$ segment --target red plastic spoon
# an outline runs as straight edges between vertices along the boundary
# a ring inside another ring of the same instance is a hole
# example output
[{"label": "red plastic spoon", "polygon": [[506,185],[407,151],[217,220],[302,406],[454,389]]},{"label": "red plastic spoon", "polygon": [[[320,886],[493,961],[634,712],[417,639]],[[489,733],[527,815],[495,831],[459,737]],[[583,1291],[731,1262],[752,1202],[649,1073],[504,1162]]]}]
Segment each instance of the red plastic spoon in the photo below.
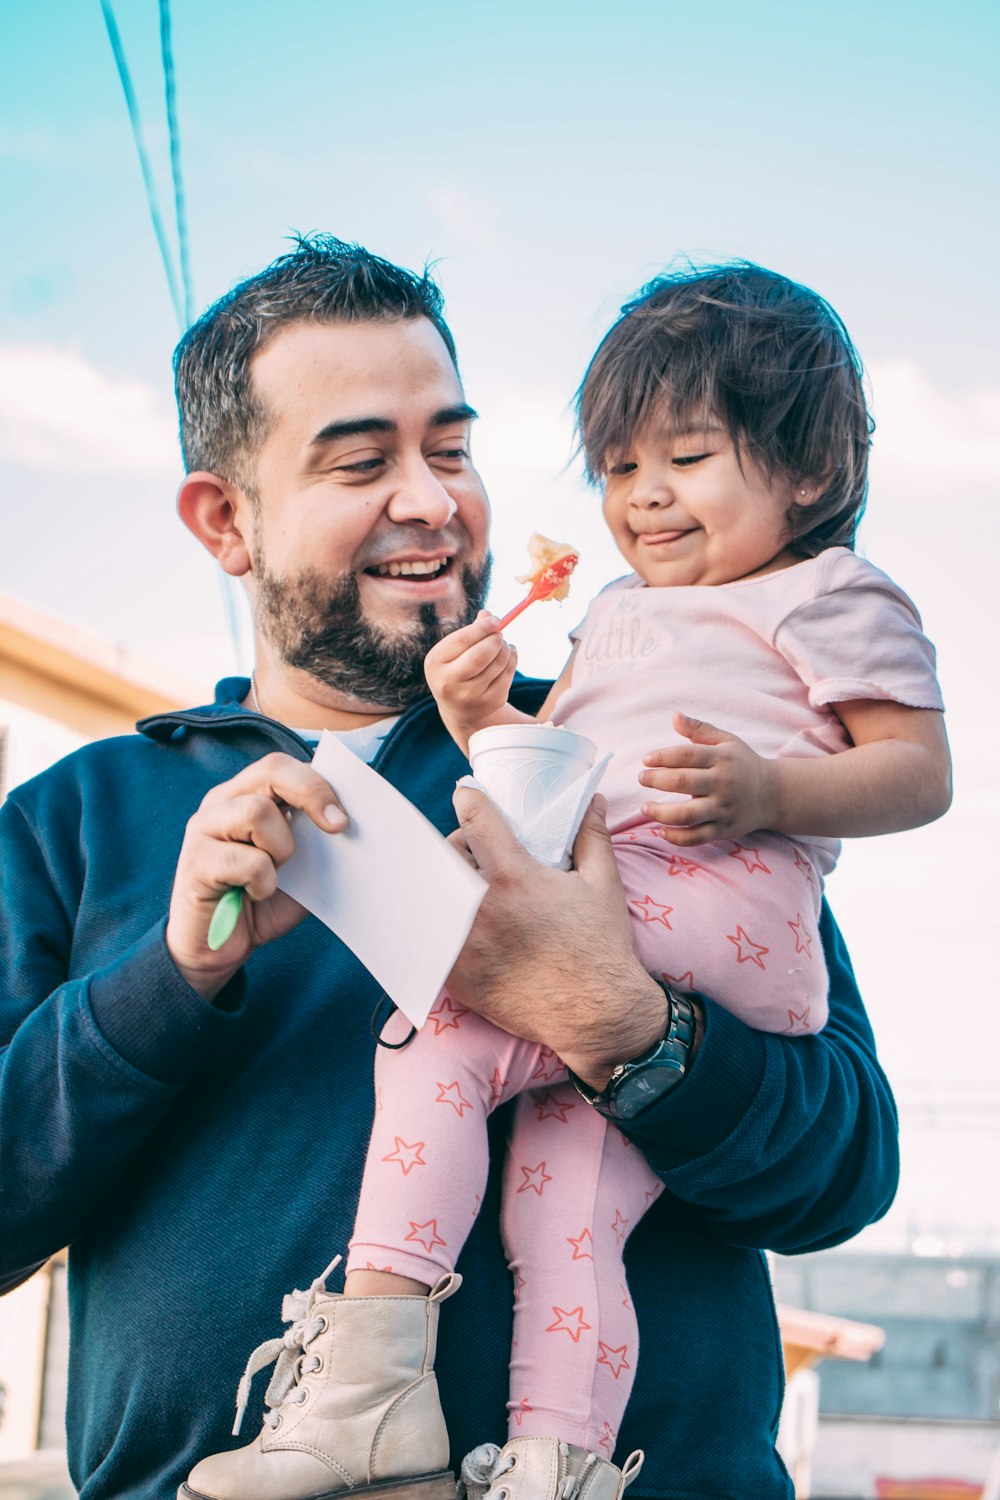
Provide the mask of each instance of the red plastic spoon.
[{"label": "red plastic spoon", "polygon": [[525,598],[500,620],[499,630],[504,629],[532,603],[548,597],[558,589],[575,568],[579,560],[579,554],[571,552],[559,558],[540,572],[533,582],[529,593]]}]

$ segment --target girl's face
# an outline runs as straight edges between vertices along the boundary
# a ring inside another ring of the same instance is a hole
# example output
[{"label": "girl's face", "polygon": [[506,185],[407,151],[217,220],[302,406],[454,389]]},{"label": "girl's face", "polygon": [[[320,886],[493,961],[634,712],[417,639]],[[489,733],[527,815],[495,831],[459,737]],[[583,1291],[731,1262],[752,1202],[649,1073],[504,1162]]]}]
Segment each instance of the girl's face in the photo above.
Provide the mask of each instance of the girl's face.
[{"label": "girl's face", "polygon": [[718,585],[785,567],[800,559],[787,551],[787,516],[793,504],[807,504],[814,491],[801,495],[785,480],[770,480],[745,458],[742,472],[730,439],[722,427],[710,419],[681,431],[655,421],[634,440],[629,450],[609,464],[604,497],[604,516],[620,551],[635,572],[651,587]]}]

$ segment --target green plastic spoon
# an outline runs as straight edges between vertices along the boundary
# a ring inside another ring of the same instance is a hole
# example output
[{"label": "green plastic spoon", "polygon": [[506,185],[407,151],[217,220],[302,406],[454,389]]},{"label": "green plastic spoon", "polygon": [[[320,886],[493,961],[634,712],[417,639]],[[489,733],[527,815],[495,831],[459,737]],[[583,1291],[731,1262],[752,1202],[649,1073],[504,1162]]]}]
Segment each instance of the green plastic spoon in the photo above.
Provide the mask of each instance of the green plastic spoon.
[{"label": "green plastic spoon", "polygon": [[235,930],[242,910],[244,893],[242,888],[230,888],[218,901],[210,924],[207,940],[209,949],[214,952],[219,951],[230,938]]}]

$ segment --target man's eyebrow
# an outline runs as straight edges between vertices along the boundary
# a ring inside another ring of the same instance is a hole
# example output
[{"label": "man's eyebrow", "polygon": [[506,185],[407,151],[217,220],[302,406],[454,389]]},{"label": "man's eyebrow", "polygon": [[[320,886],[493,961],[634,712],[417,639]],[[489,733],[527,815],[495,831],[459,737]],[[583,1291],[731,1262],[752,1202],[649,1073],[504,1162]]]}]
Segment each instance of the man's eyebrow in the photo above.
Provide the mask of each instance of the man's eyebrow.
[{"label": "man's eyebrow", "polygon": [[384,433],[396,431],[396,423],[386,418],[374,417],[364,417],[326,424],[311,440],[311,446],[321,445],[340,439],[373,432]]},{"label": "man's eyebrow", "polygon": [[429,425],[434,428],[449,426],[459,423],[476,420],[479,414],[471,407],[464,402],[442,409],[433,415]]},{"label": "man's eyebrow", "polygon": [[[397,431],[397,425],[392,419],[370,416],[328,423],[312,438],[310,446],[321,446],[338,440],[371,433],[389,433]],[[438,410],[430,419],[429,425],[433,428],[439,428],[477,419],[478,413],[464,402]]]}]

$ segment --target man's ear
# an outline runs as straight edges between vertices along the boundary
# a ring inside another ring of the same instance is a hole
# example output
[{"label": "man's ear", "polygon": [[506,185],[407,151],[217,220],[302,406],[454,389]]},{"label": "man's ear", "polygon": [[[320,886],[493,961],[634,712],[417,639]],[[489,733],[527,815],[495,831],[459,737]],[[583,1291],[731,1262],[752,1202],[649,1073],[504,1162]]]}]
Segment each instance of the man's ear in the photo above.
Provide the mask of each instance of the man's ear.
[{"label": "man's ear", "polygon": [[251,570],[250,545],[244,534],[250,524],[250,504],[243,492],[221,477],[205,471],[188,473],[180,487],[177,498],[177,510],[183,522],[218,562],[225,572],[234,577],[243,576]]}]

